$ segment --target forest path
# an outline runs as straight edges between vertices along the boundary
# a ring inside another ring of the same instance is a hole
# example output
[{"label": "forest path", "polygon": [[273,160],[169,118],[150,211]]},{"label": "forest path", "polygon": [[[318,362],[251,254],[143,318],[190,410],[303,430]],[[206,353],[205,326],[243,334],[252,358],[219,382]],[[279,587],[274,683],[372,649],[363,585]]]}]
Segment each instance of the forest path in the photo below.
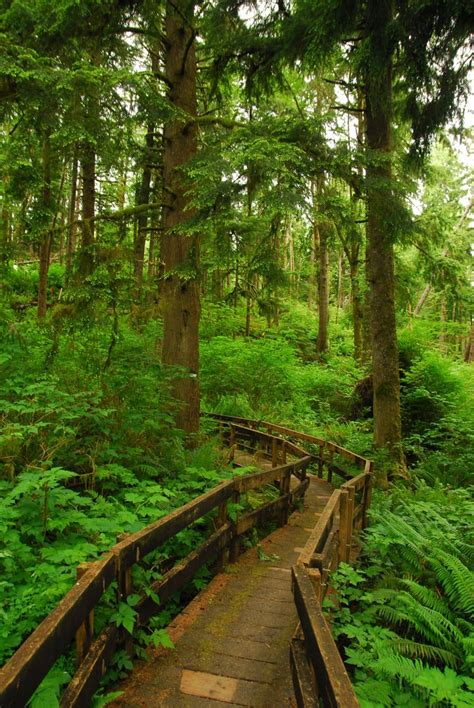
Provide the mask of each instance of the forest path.
[{"label": "forest path", "polygon": [[291,589],[291,570],[326,504],[333,490],[332,484],[312,476],[305,498],[303,509],[292,514],[288,523],[265,538],[259,545],[242,554],[235,563],[216,576],[211,582],[169,626],[169,635],[175,643],[175,650],[158,650],[151,653],[150,661],[137,664],[132,674],[118,688],[124,694],[111,705],[123,708],[190,708],[226,706],[254,706],[258,708],[283,708],[296,705],[289,666],[289,644],[298,622]]}]

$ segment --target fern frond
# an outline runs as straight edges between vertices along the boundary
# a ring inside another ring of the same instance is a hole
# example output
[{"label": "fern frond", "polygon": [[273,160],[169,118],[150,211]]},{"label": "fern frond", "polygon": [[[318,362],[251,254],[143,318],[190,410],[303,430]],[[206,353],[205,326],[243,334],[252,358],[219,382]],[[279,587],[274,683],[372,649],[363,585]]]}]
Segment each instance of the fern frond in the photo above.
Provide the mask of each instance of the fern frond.
[{"label": "fern frond", "polygon": [[435,555],[431,555],[428,559],[429,564],[435,572],[438,579],[450,601],[456,610],[466,613],[469,619],[474,619],[474,574],[464,565],[460,559],[453,555],[440,550]]},{"label": "fern frond", "polygon": [[439,595],[431,589],[411,579],[406,578],[400,580],[400,583],[407,588],[409,592],[415,599],[426,607],[436,611],[445,616],[453,623],[457,620],[455,615]]},{"label": "fern frond", "polygon": [[397,652],[403,656],[415,659],[419,659],[430,662],[440,662],[454,668],[460,667],[461,661],[461,657],[453,652],[433,645],[420,642],[413,640],[400,638],[392,641],[392,646]]},{"label": "fern frond", "polygon": [[396,653],[387,653],[380,656],[374,661],[373,666],[376,672],[390,678],[399,678],[404,680],[411,684],[424,671],[425,667],[420,659],[411,659]]},{"label": "fern frond", "polygon": [[451,643],[450,639],[461,640],[462,635],[458,628],[442,613],[423,605],[405,591],[399,594],[399,601],[407,605],[406,611],[409,623],[421,636],[429,641],[434,642],[442,647],[449,648]]}]

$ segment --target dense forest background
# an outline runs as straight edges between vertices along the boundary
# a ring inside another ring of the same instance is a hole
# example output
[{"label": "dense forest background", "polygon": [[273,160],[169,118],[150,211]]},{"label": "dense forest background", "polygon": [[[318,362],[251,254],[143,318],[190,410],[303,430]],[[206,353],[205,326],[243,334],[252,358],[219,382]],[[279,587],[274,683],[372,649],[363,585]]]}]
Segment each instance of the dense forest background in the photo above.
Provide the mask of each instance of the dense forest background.
[{"label": "dense forest background", "polygon": [[[473,18],[469,3],[407,1],[223,2],[95,0],[4,0],[0,16],[0,274],[0,420],[0,661],[4,661],[73,584],[76,565],[107,550],[119,534],[133,532],[232,474],[199,410],[266,419],[315,433],[375,459],[378,492],[358,569],[343,566],[335,578],[342,605],[328,609],[362,705],[472,705],[473,610],[469,487],[474,467],[474,299],[472,264],[472,114],[463,125],[472,55],[468,40]],[[69,665],[57,666],[31,705],[53,705]],[[167,644],[167,615],[163,613],[135,640]],[[166,548],[161,559],[183,555],[195,544],[196,529],[182,534],[182,548]],[[125,653],[117,657],[113,680],[130,664]],[[133,609],[115,620],[133,626]]]}]

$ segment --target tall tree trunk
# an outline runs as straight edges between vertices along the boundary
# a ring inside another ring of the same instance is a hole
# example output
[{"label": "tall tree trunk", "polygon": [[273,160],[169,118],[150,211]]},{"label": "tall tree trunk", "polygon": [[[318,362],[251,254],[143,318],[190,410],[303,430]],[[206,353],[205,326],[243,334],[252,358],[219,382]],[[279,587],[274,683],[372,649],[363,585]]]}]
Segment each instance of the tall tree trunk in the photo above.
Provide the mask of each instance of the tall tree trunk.
[{"label": "tall tree trunk", "polygon": [[313,309],[316,298],[317,282],[317,268],[316,268],[318,244],[316,240],[318,236],[315,228],[311,228],[310,241],[310,270],[308,280],[308,294],[307,301],[309,310]]},{"label": "tall tree trunk", "polygon": [[74,150],[72,162],[70,191],[68,213],[66,256],[65,281],[67,286],[70,279],[72,271],[72,264],[75,247],[77,223],[76,222],[76,215],[78,208],[78,171],[79,161],[78,154],[79,152],[77,144]]},{"label": "tall tree trunk", "polygon": [[38,305],[37,312],[38,318],[45,318],[47,309],[47,295],[48,275],[52,238],[52,234],[50,226],[50,215],[52,202],[51,179],[50,132],[46,130],[43,137],[42,156],[43,179],[42,198],[42,206],[45,212],[48,222],[48,226],[42,238],[39,251],[39,274],[38,297]]},{"label": "tall tree trunk", "polygon": [[395,308],[394,245],[389,221],[385,217],[388,201],[392,199],[391,140],[392,96],[392,83],[391,50],[388,28],[392,20],[392,0],[367,0],[367,27],[371,42],[371,56],[367,59],[369,68],[366,75],[367,139],[368,157],[367,172],[368,240],[367,247],[368,269],[370,289],[374,406],[374,443],[377,448],[385,448],[389,454],[392,468],[400,468],[403,464],[401,440],[400,387]]},{"label": "tall tree trunk", "polygon": [[[145,250],[148,222],[148,212],[143,212],[138,215],[137,222],[137,232],[134,247],[134,268],[135,290],[134,294],[136,302],[141,299]],[[137,195],[137,206],[149,203],[150,199],[152,167],[154,140],[154,126],[149,124],[146,136],[142,174],[141,180]]]},{"label": "tall tree trunk", "polygon": [[319,318],[317,340],[317,353],[322,354],[328,350],[329,301],[329,256],[327,238],[327,232],[328,228],[326,224],[322,224],[318,230],[319,234],[319,259],[318,282],[318,308]]},{"label": "tall tree trunk", "polygon": [[352,301],[353,329],[354,356],[357,361],[362,361],[363,342],[362,339],[363,313],[363,306],[359,280],[359,267],[358,258],[359,248],[354,243],[351,254],[350,267],[351,297]]},{"label": "tall tree trunk", "polygon": [[[147,276],[149,281],[157,275],[157,263],[159,256],[159,234],[161,230],[163,221],[163,213],[158,210],[153,210],[150,215],[150,234],[148,256]],[[157,202],[159,198],[158,195],[162,190],[162,169],[156,169],[154,176],[152,190],[152,201]]]},{"label": "tall tree trunk", "polygon": [[0,259],[1,264],[6,265],[10,257],[12,229],[11,226],[11,217],[10,210],[7,199],[7,193],[9,178],[6,173],[3,177],[3,196],[1,212],[0,214],[1,228]]},{"label": "tall tree trunk", "polygon": [[85,277],[91,274],[94,268],[94,245],[95,223],[94,225],[95,213],[96,189],[95,190],[96,168],[96,158],[94,146],[86,142],[82,147],[81,161],[82,171],[82,232],[81,251],[79,261],[79,271],[81,275]]},{"label": "tall tree trunk", "polygon": [[162,295],[162,305],[164,328],[162,359],[164,364],[181,367],[181,374],[175,378],[173,391],[179,407],[175,423],[187,434],[196,434],[199,429],[199,341],[200,297],[198,281],[199,253],[199,240],[195,233],[183,233],[183,226],[194,215],[188,193],[189,187],[181,169],[195,155],[197,148],[197,125],[193,118],[197,113],[196,90],[196,64],[193,19],[194,5],[184,0],[177,0],[173,4],[167,2],[165,25],[166,38],[165,47],[165,70],[169,86],[169,99],[178,112],[185,115],[172,119],[164,128],[163,181],[164,218],[161,251],[164,268]]}]

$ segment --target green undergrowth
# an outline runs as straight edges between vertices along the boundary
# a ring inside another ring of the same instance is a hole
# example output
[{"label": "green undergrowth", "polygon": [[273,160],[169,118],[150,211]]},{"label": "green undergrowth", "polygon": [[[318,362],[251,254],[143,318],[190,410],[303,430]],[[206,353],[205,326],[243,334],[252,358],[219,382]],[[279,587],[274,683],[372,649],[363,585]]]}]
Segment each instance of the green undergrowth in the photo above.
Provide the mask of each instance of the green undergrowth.
[{"label": "green undergrowth", "polygon": [[337,597],[325,601],[334,634],[340,646],[345,662],[351,671],[355,689],[363,708],[378,708],[382,706],[453,706],[464,708],[474,705],[474,585],[472,541],[473,508],[468,490],[447,488],[438,483],[433,488],[420,481],[415,487],[399,486],[387,495],[377,494],[370,516],[370,524],[363,536],[361,557],[354,567],[342,564],[332,578]]}]

